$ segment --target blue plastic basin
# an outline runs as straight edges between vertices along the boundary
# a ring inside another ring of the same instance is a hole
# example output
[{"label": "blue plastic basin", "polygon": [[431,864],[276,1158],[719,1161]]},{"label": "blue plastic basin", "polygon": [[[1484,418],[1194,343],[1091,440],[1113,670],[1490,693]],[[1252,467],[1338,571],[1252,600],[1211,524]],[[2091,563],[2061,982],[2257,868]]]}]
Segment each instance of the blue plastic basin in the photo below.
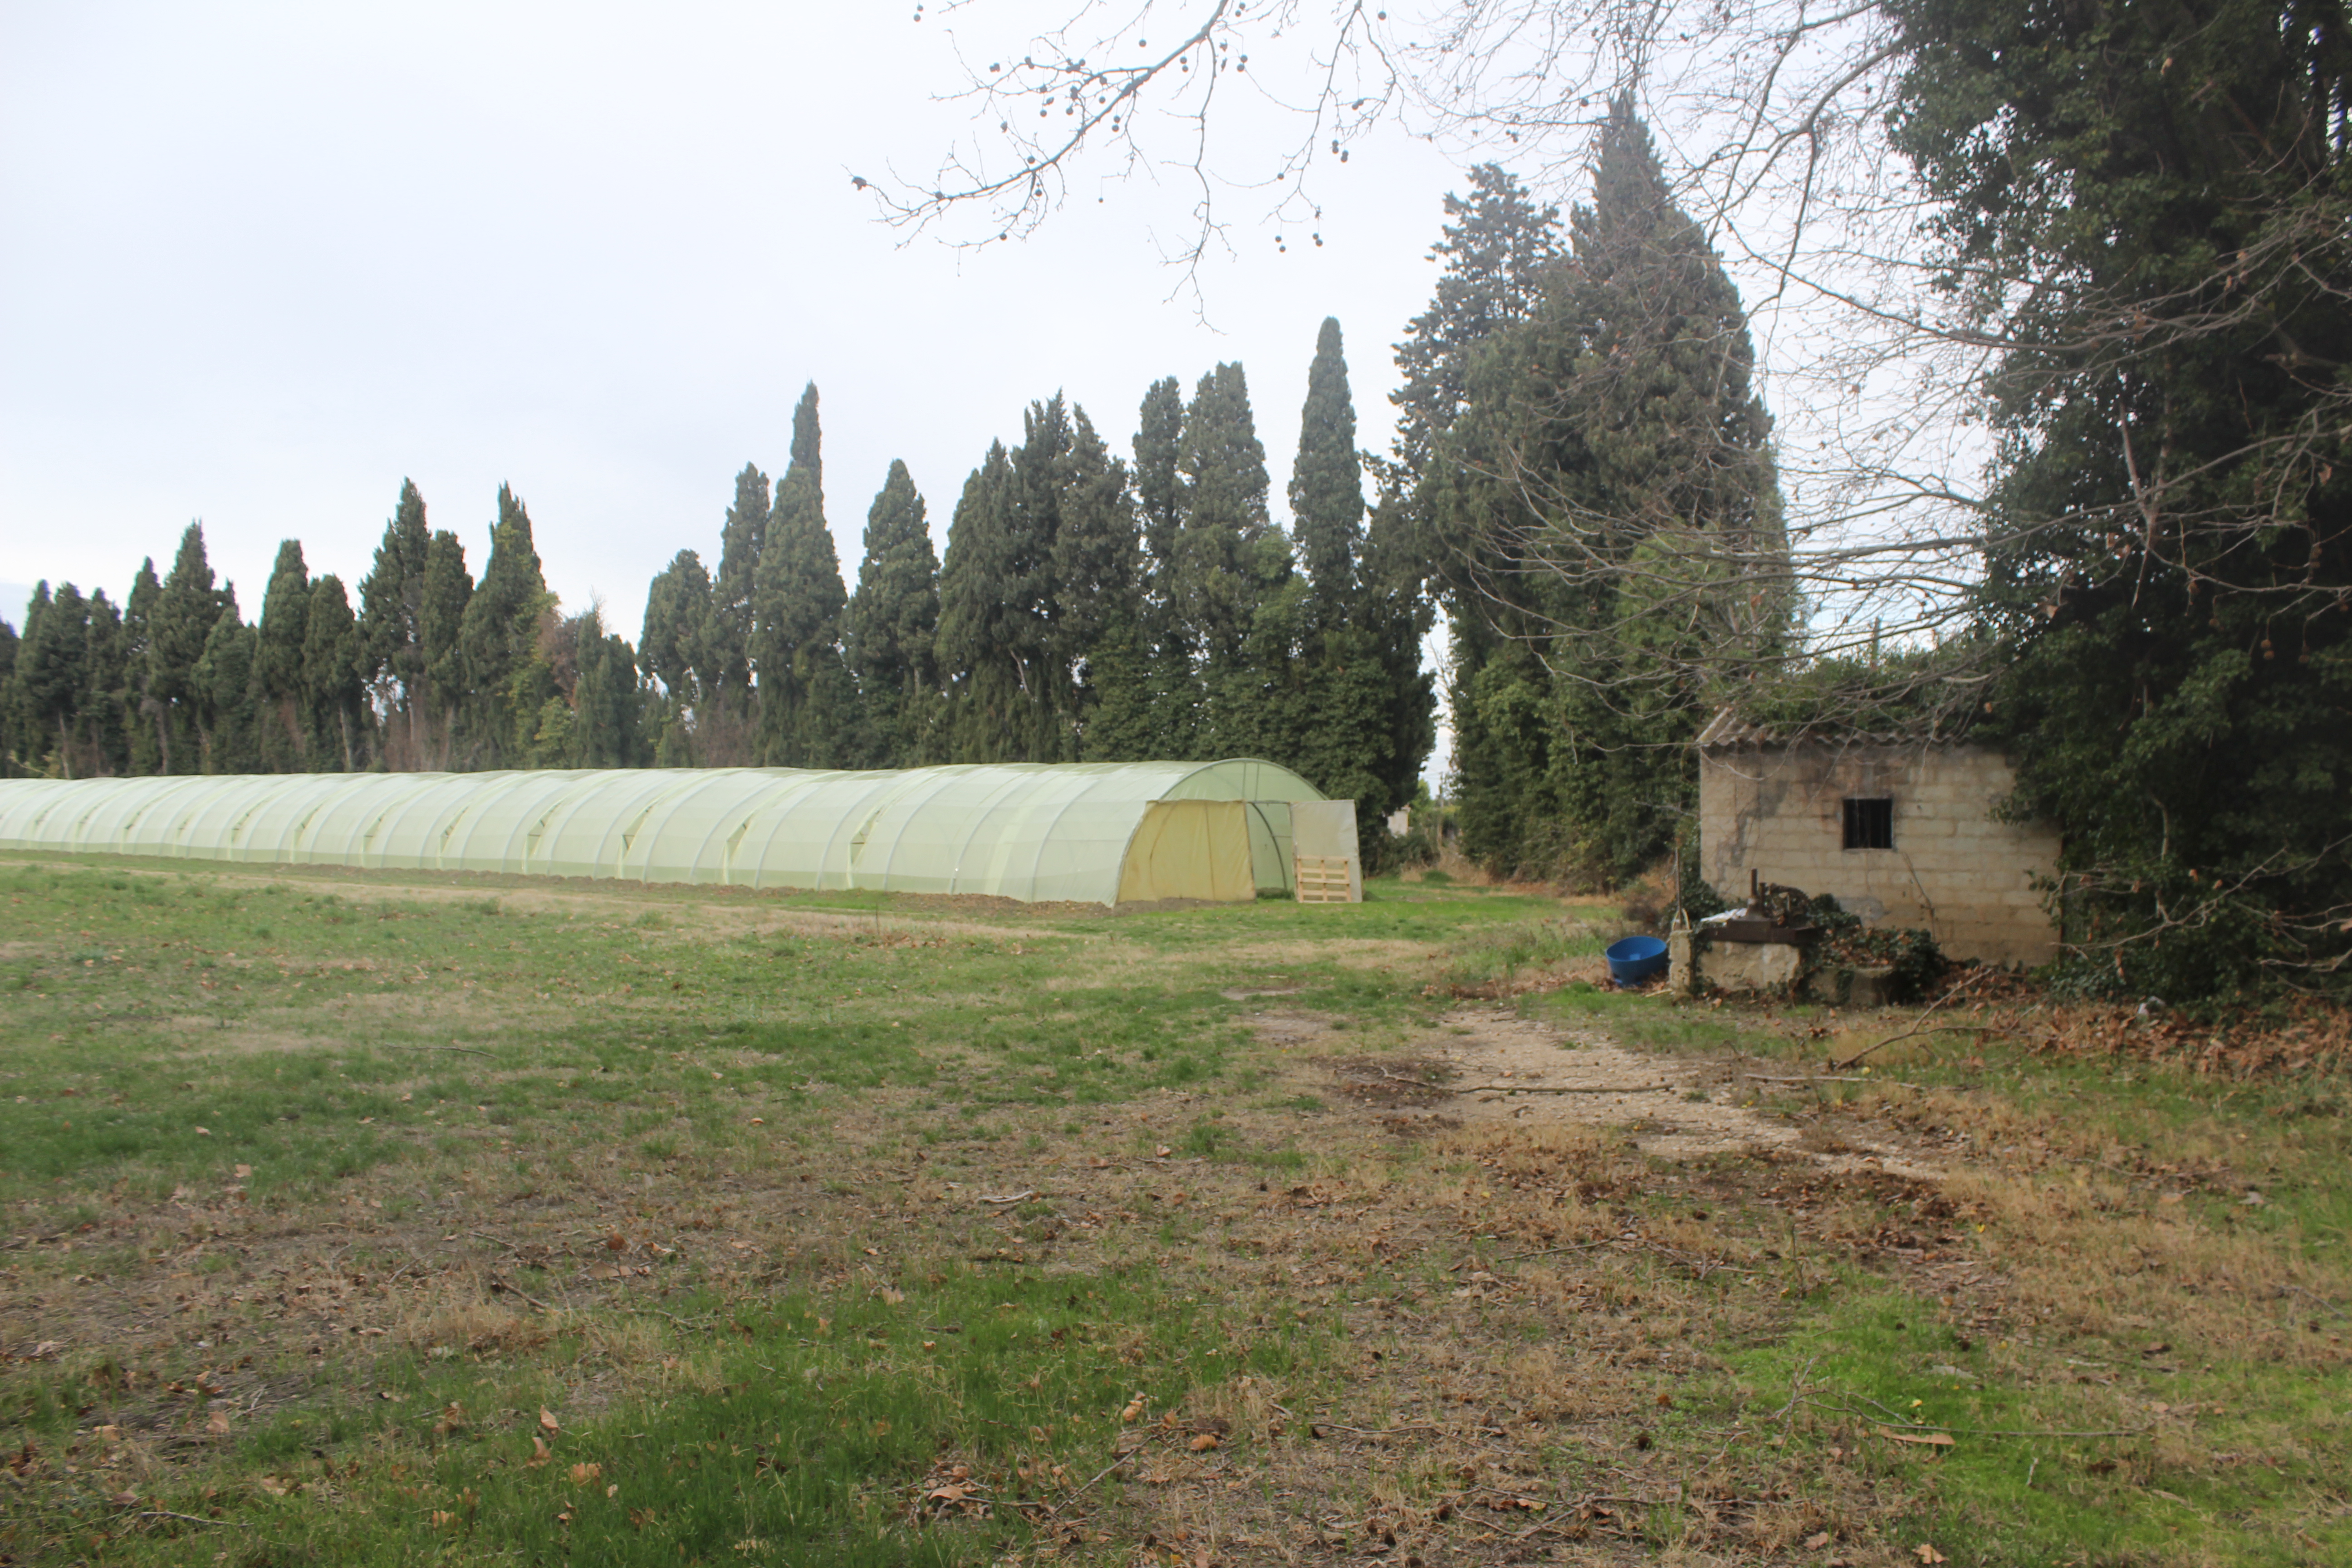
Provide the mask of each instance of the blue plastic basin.
[{"label": "blue plastic basin", "polygon": [[1633,936],[1620,940],[1606,949],[1605,955],[1612,982],[1621,988],[1635,985],[1664,971],[1670,963],[1665,941],[1651,936]]}]

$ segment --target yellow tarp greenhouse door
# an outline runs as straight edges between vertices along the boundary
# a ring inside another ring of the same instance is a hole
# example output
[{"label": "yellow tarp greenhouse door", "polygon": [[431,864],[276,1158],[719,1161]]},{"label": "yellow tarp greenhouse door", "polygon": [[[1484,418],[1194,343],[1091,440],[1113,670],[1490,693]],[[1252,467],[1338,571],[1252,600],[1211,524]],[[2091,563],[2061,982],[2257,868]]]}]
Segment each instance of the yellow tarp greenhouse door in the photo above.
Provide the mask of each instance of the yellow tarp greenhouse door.
[{"label": "yellow tarp greenhouse door", "polygon": [[1246,901],[1256,897],[1244,804],[1237,801],[1179,800],[1150,802],[1129,843],[1119,882],[1118,900],[1123,903],[1181,898],[1219,901]]}]

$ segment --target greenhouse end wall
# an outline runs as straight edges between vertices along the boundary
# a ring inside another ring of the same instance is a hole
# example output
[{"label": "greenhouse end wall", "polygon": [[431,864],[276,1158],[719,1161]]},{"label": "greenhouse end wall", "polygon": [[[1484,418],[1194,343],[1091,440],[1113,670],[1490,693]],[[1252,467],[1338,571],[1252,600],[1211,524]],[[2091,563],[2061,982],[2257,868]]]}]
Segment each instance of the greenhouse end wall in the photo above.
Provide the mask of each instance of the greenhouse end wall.
[{"label": "greenhouse end wall", "polygon": [[[1124,886],[1188,889],[1182,896],[1241,897],[1288,890],[1291,858],[1290,804],[1324,798],[1305,779],[1274,763],[1237,758],[1215,763],[971,765],[869,773],[748,769],[280,775],[0,782],[0,847],[265,863],[582,877],[801,889],[857,889],[1115,904]],[[1239,811],[1189,814],[1181,830],[1139,834],[1155,803],[1235,802]]]}]

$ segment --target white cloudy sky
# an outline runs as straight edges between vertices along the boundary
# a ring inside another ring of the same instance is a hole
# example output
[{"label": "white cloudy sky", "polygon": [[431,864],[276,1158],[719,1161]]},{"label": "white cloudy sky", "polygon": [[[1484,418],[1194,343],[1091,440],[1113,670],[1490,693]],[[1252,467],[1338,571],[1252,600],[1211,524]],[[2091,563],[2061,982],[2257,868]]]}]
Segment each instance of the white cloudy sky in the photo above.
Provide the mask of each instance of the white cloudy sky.
[{"label": "white cloudy sky", "polygon": [[1286,255],[1246,202],[1234,206],[1235,256],[1208,267],[1205,323],[1160,258],[1161,238],[1184,232],[1182,188],[1081,188],[1068,216],[1027,243],[966,256],[882,228],[848,176],[929,168],[964,113],[928,100],[958,79],[945,34],[902,5],[483,5],[0,4],[0,615],[17,621],[26,585],[42,577],[123,592],[142,556],[167,557],[192,518],[251,615],[278,540],[300,537],[313,570],[361,576],[404,476],[418,481],[436,525],[458,530],[477,570],[502,479],[528,500],[550,582],[572,605],[603,595],[620,630],[635,634],[647,579],[680,547],[714,551],[734,471],[747,459],[781,469],[794,398],[812,378],[823,395],[829,521],[853,576],[866,508],[894,456],[909,462],[941,536],[961,480],[994,436],[1017,437],[1024,404],[1065,387],[1123,450],[1146,384],[1171,373],[1190,384],[1217,359],[1244,360],[1280,492],[1317,327],[1327,313],[1344,322],[1366,445],[1385,445],[1390,345],[1429,296],[1441,195],[1461,178],[1433,150],[1399,139],[1360,153],[1328,189],[1321,249],[1292,238]]}]

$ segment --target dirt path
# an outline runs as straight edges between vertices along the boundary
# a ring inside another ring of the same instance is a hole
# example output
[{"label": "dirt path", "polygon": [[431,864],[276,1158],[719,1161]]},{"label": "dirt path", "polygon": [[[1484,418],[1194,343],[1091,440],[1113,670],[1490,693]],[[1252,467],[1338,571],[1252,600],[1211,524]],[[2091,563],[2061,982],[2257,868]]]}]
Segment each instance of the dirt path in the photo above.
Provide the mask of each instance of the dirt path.
[{"label": "dirt path", "polygon": [[[1770,1152],[1806,1159],[1829,1171],[1877,1171],[1923,1181],[1940,1180],[1950,1173],[1893,1145],[1853,1141],[1835,1153],[1807,1149],[1800,1128],[1770,1111],[1738,1103],[1740,1089],[1717,1064],[1630,1049],[1596,1028],[1564,1029],[1501,1009],[1459,1008],[1440,1019],[1441,1033],[1418,1045],[1412,1068],[1400,1072],[1360,1061],[1333,1065],[1345,1082],[1396,1085],[1392,1094],[1360,1097],[1389,1100],[1388,1116],[1462,1123],[1571,1124],[1633,1128],[1642,1153],[1679,1163],[1721,1154]],[[1302,1034],[1296,1016],[1267,1015],[1258,1026],[1270,1037],[1297,1042]]]}]

